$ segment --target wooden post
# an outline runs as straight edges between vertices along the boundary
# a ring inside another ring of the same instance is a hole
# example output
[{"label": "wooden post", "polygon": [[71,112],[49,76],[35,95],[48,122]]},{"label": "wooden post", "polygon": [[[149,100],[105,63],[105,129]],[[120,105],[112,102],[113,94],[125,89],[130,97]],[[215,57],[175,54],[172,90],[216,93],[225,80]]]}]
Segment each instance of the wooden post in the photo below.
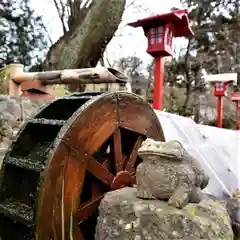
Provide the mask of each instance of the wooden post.
[{"label": "wooden post", "polygon": [[15,82],[12,80],[15,76],[20,75],[23,73],[24,66],[21,64],[12,64],[8,65],[8,73],[9,91],[9,95],[12,96],[16,97],[20,97],[21,93],[22,93],[20,85]]}]

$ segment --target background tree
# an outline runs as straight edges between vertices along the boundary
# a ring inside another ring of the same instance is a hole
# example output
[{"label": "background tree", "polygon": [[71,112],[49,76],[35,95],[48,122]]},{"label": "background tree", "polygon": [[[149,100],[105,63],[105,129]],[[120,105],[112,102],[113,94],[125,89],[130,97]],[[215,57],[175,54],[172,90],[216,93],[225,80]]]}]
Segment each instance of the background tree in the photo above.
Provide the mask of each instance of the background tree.
[{"label": "background tree", "polygon": [[46,53],[49,42],[46,31],[40,16],[38,16],[30,6],[30,1],[28,0],[16,1],[2,0],[0,3],[0,65],[3,66],[11,62],[18,62],[24,65],[29,67],[36,63],[44,56],[44,52]]},{"label": "background tree", "polygon": [[130,78],[139,76],[143,75],[143,60],[136,56],[127,56],[129,57],[125,57],[121,58],[115,63],[116,67],[120,69],[126,73]]},{"label": "background tree", "polygon": [[[40,16],[38,16],[30,6],[30,0],[15,1],[3,0],[0,3],[0,69],[6,65],[10,63],[16,62],[20,63],[29,68],[39,63],[47,52],[47,48],[50,42],[49,41],[48,35]],[[6,69],[3,69],[0,73],[0,90],[1,94],[7,94],[8,90],[8,83],[6,83],[5,76]]]},{"label": "background tree", "polygon": [[115,63],[116,68],[117,68],[126,73],[131,81],[132,92],[135,92],[133,93],[143,96],[141,97],[145,97],[148,87],[150,80],[145,76],[144,75],[144,67],[142,59],[136,56],[130,56],[121,58],[117,61]]},{"label": "background tree", "polygon": [[[63,34],[56,43],[51,46],[44,63],[44,68],[47,69],[82,68],[89,67],[95,67],[102,57],[107,45],[111,40],[121,21],[126,2],[125,0],[78,0],[53,0],[56,8],[58,12],[59,18],[62,24]],[[72,91],[83,91],[85,87],[83,85],[71,84],[70,89]]]}]

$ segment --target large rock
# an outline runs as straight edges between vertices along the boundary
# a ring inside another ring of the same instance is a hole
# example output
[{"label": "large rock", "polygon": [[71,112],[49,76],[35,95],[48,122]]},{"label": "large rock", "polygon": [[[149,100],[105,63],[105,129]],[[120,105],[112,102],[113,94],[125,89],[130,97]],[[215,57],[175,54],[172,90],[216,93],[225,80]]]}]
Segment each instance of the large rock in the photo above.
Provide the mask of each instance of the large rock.
[{"label": "large rock", "polygon": [[[45,102],[39,101],[32,101],[27,99],[10,97],[11,96],[0,95],[0,150],[4,150],[7,149],[11,142],[13,138],[16,134],[26,119],[27,119],[32,116],[32,114],[36,113],[38,110]],[[1,155],[0,158],[1,160]]]},{"label": "large rock", "polygon": [[115,240],[120,239],[124,240],[128,239],[141,240],[167,240],[171,239],[186,240],[195,240],[199,239],[212,240],[233,240],[233,234],[229,217],[225,208],[220,202],[211,200],[204,200],[197,204],[187,204],[182,210],[169,205],[166,201],[154,200],[144,200],[136,197],[136,189],[127,187],[107,193],[101,202],[99,209],[99,215],[97,223],[95,238],[97,240]]},{"label": "large rock", "polygon": [[231,219],[232,223],[233,231],[235,235],[235,240],[239,240],[240,238],[240,189],[238,189],[232,193],[232,198],[227,199],[226,204],[227,209]]}]

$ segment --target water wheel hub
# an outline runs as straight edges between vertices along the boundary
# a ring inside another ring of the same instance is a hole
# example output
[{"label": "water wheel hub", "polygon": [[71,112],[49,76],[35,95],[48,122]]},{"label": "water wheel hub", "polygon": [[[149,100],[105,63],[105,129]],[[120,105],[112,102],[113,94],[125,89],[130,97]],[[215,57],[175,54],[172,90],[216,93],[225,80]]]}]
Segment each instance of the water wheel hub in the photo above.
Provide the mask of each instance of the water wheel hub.
[{"label": "water wheel hub", "polygon": [[122,171],[116,174],[118,175],[115,176],[111,185],[111,189],[113,190],[121,188],[127,186],[133,186],[133,179],[129,172],[127,171]]}]

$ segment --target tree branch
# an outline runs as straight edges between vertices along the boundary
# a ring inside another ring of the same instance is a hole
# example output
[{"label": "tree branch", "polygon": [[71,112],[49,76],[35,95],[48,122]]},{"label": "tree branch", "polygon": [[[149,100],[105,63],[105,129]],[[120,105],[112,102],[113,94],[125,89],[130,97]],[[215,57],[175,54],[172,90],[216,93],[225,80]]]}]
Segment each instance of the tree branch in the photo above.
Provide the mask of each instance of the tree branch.
[{"label": "tree branch", "polygon": [[60,0],[60,4],[62,9],[61,10],[58,4],[57,0],[53,0],[54,2],[54,4],[57,10],[59,17],[59,18],[62,24],[63,32],[64,33],[68,32],[67,31],[67,28],[66,28],[64,20],[65,18],[65,8],[62,1]]}]

